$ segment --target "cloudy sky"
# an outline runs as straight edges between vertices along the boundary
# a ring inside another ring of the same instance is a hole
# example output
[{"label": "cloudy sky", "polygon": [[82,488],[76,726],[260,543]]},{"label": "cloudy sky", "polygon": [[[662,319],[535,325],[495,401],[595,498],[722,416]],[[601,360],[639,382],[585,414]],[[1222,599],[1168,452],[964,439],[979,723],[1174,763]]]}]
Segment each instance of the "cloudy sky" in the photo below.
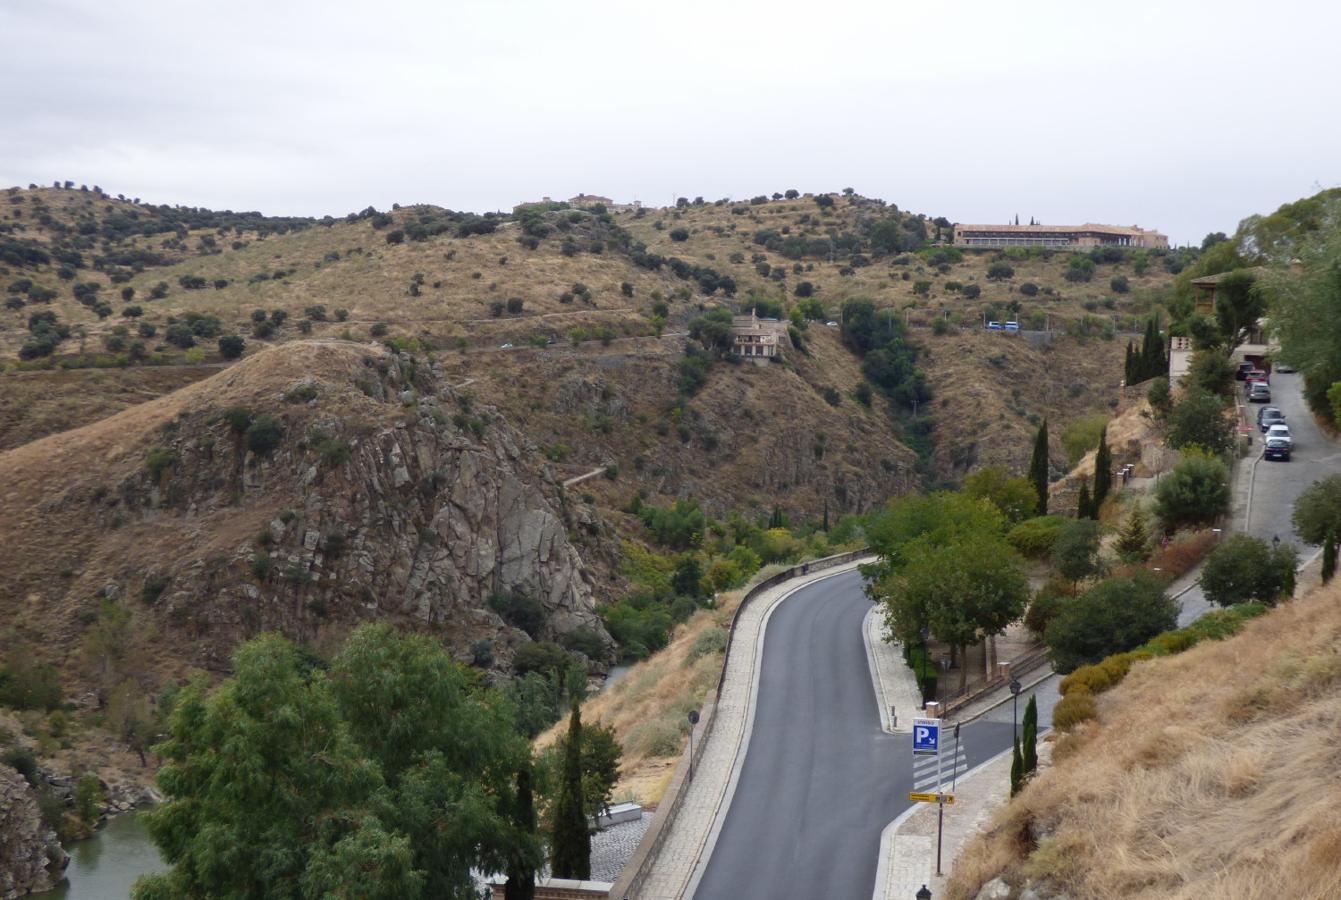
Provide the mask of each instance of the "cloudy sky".
[{"label": "cloudy sky", "polygon": [[0,0],[0,186],[68,179],[156,202],[315,216],[416,201],[480,211],[582,191],[664,205],[678,195],[739,198],[772,191],[854,189],[913,210],[964,222],[1000,222],[1015,214],[1054,224],[1093,221],[1160,228],[1178,242],[1197,242],[1211,230],[1232,231],[1240,218],[1341,183],[1341,4],[1328,1],[1111,3],[953,0],[949,2],[742,2],[735,0],[636,2],[485,0],[347,2],[292,0]]}]

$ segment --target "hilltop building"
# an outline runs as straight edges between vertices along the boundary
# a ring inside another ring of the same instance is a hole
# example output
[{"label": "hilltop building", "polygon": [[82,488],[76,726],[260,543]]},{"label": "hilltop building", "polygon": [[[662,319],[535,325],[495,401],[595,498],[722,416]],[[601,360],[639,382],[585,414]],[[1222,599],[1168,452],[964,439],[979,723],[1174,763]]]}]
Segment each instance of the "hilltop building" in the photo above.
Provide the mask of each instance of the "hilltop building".
[{"label": "hilltop building", "polygon": [[608,208],[613,205],[613,200],[607,197],[596,195],[589,195],[584,193],[580,193],[570,198],[566,201],[573,207],[578,207],[593,206],[598,204],[602,204]]},{"label": "hilltop building", "polygon": [[782,337],[787,333],[785,324],[776,319],[768,318],[760,319],[752,306],[749,315],[732,317],[733,343],[732,352],[742,357],[770,359],[779,355]]},{"label": "hilltop building", "polygon": [[1144,229],[1134,225],[1129,227],[1089,224],[1075,226],[956,224],[954,228],[953,243],[958,246],[992,248],[1021,247],[1041,247],[1066,250],[1084,250],[1098,246],[1110,246],[1155,249],[1168,249],[1168,237],[1156,231]]}]

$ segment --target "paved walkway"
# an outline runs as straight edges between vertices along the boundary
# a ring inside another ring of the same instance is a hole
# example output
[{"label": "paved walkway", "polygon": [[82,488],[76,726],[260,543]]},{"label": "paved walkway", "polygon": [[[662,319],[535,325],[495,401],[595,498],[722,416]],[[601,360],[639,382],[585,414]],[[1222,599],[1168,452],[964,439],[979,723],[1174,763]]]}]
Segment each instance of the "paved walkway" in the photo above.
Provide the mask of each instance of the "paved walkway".
[{"label": "paved walkway", "polygon": [[692,895],[692,887],[718,833],[738,774],[737,762],[748,743],[753,707],[758,692],[758,676],[768,615],[781,600],[803,586],[856,568],[856,562],[785,582],[755,600],[740,615],[733,638],[723,690],[717,702],[712,730],[694,769],[693,779],[646,882],[638,894],[639,900],[673,900]]},{"label": "paved walkway", "polygon": [[[935,897],[944,896],[945,885],[955,860],[965,844],[988,824],[992,815],[1009,800],[1009,783],[1012,753],[1005,752],[960,777],[954,791],[955,803],[945,807],[941,851],[941,876],[936,876],[937,808],[936,804],[920,804],[891,824],[882,835],[880,864],[872,900],[909,900],[925,884]],[[1040,771],[1050,762],[1052,743],[1040,740],[1038,747]]]},{"label": "paved walkway", "polygon": [[890,733],[911,733],[911,722],[921,712],[921,695],[914,674],[904,661],[901,644],[884,641],[884,620],[879,604],[873,604],[863,623],[863,629],[876,695],[879,703],[883,728]]}]

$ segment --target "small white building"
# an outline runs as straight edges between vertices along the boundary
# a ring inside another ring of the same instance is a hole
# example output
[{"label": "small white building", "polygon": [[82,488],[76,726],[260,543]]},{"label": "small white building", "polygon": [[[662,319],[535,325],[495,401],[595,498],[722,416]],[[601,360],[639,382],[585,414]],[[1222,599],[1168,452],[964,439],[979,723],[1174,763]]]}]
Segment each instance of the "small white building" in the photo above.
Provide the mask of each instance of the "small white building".
[{"label": "small white building", "polygon": [[785,324],[776,319],[758,317],[753,306],[748,315],[733,317],[733,354],[749,358],[773,358],[781,353],[781,339],[787,333]]}]

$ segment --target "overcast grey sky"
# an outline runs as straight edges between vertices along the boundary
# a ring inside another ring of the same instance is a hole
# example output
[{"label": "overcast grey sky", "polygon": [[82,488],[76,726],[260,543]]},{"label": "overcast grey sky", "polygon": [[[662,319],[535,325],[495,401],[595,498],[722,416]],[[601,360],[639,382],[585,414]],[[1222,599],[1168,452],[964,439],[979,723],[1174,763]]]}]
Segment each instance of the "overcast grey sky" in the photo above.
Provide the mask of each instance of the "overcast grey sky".
[{"label": "overcast grey sky", "polygon": [[1109,3],[996,0],[770,3],[711,0],[644,2],[493,0],[342,2],[127,0],[0,0],[0,185],[72,179],[152,201],[312,216],[418,202],[479,211],[582,191],[664,205],[677,195],[739,198],[772,191],[854,189],[908,209],[963,222],[1000,222],[1015,214],[1055,224],[1093,221],[1160,228],[1178,242],[1197,242],[1210,230],[1231,231],[1242,217],[1341,183],[1341,4],[1330,1]]}]

